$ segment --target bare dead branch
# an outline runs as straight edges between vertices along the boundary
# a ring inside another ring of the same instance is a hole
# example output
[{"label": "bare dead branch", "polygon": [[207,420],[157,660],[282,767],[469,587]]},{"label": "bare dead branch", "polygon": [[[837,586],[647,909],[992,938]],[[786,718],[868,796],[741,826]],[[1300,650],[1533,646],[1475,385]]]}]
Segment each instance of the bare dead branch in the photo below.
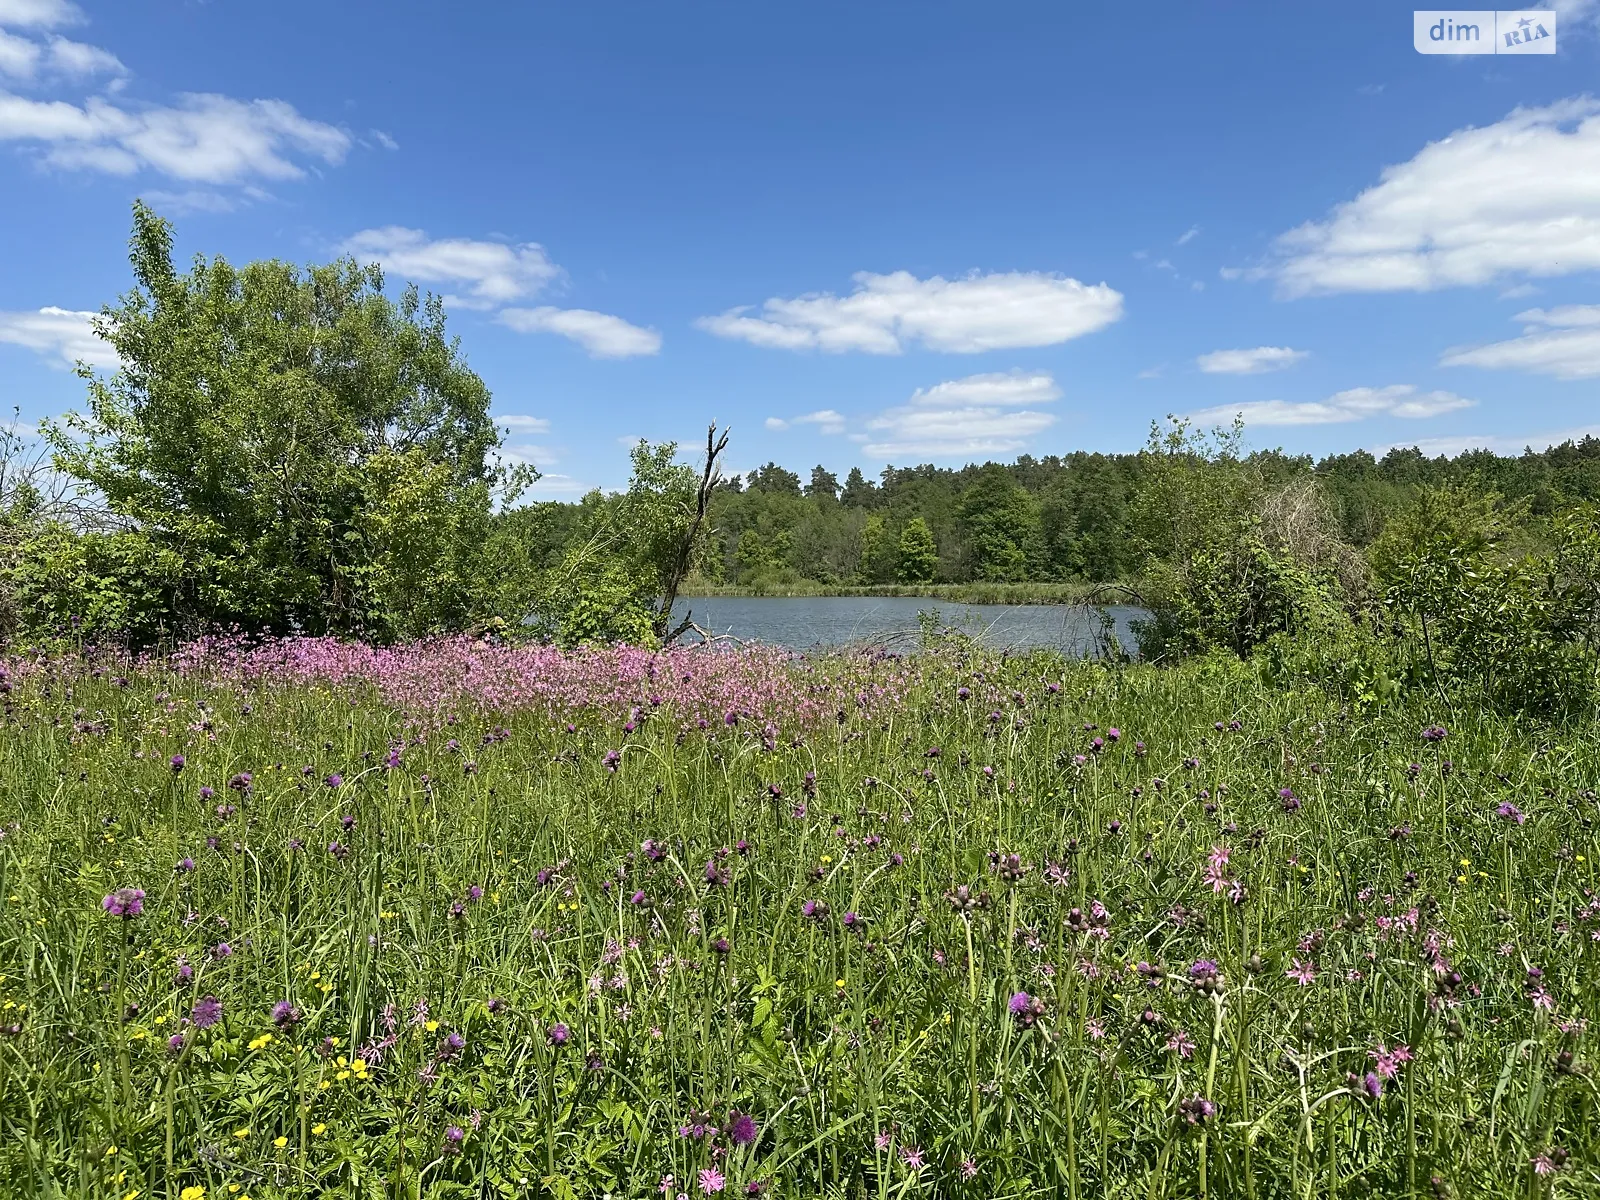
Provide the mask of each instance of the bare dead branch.
[{"label": "bare dead branch", "polygon": [[728,430],[723,430],[720,435],[714,422],[708,428],[702,478],[697,492],[695,513],[681,540],[669,575],[665,583],[661,604],[654,621],[656,635],[664,645],[669,644],[693,627],[688,618],[675,630],[669,632],[672,611],[682,584],[691,569],[694,549],[705,520],[711,496],[720,479],[718,461],[728,443]]}]

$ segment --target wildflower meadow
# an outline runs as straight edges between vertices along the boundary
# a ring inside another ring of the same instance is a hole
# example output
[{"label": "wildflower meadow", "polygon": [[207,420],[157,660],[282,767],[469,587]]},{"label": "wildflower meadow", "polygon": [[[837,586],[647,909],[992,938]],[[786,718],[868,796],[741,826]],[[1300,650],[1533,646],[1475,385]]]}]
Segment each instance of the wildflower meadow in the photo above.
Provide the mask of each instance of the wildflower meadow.
[{"label": "wildflower meadow", "polygon": [[1593,831],[1600,737],[1426,700],[1362,709],[1261,681],[1250,664],[1204,657],[1171,669],[1000,654],[949,639],[913,656],[708,648],[560,651],[452,639],[383,649],[307,638],[252,644],[217,639],[138,661],[88,650],[6,659],[0,685],[0,1194],[198,1200],[327,1196],[778,1197],[1578,1196],[1600,1194],[1600,1114],[1592,1065],[1600,931]]}]

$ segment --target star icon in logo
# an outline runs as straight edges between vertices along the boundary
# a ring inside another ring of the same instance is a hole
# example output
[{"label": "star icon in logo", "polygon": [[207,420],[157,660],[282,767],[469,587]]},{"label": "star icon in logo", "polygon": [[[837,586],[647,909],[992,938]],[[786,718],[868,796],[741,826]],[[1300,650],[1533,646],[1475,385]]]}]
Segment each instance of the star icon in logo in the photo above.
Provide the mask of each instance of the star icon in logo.
[{"label": "star icon in logo", "polygon": [[1525,29],[1532,23],[1531,19],[1524,17],[1518,23],[1519,28]]}]

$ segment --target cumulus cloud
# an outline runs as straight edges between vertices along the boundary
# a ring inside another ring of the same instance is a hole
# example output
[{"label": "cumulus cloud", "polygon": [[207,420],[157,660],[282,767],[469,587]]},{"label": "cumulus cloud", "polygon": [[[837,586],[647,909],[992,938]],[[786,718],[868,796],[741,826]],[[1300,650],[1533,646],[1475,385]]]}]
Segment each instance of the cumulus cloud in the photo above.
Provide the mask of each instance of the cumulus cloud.
[{"label": "cumulus cloud", "polygon": [[81,11],[68,0],[0,0],[0,27],[49,29],[82,23],[85,19]]},{"label": "cumulus cloud", "polygon": [[339,249],[363,261],[373,262],[409,279],[458,287],[462,294],[445,294],[445,303],[468,309],[497,310],[495,321],[516,331],[554,333],[578,343],[594,358],[623,358],[658,354],[663,338],[656,329],[640,327],[614,315],[584,309],[505,307],[512,302],[538,294],[551,284],[565,279],[565,272],[551,260],[542,245],[456,238],[431,239],[424,231],[398,226],[365,229],[346,240]]},{"label": "cumulus cloud", "polygon": [[533,295],[562,275],[561,269],[549,259],[543,247],[536,243],[513,244],[457,238],[430,239],[424,231],[395,225],[361,231],[345,241],[340,250],[361,260],[376,263],[407,278],[464,288],[465,296],[446,296],[446,302],[462,307],[489,308]]},{"label": "cumulus cloud", "polygon": [[697,326],[715,335],[775,349],[898,354],[911,344],[942,352],[962,353],[1057,344],[1101,329],[1122,317],[1123,296],[1105,284],[1087,285],[1065,276],[1036,272],[974,274],[951,280],[936,276],[921,280],[905,270],[883,275],[865,271],[854,274],[855,290],[845,297],[826,292],[764,301],[757,316],[748,305],[697,320]]},{"label": "cumulus cloud", "polygon": [[498,427],[514,433],[531,434],[541,434],[549,432],[550,426],[548,419],[523,414],[502,414],[493,416],[491,420]]},{"label": "cumulus cloud", "polygon": [[31,83],[46,79],[74,81],[101,75],[122,76],[127,70],[115,55],[98,47],[56,36],[43,40],[37,40],[0,30],[0,76],[19,83]]},{"label": "cumulus cloud", "polygon": [[1427,291],[1452,286],[1482,285],[1507,277],[1556,276],[1600,268],[1600,100],[1585,95],[1538,108],[1519,108],[1494,125],[1462,129],[1381,172],[1378,182],[1318,221],[1309,222],[1280,236],[1268,265],[1231,274],[1273,278],[1284,296],[1347,292]]},{"label": "cumulus cloud", "polygon": [[1189,415],[1198,423],[1231,422],[1237,415],[1249,426],[1297,426],[1348,423],[1382,415],[1408,419],[1424,419],[1474,406],[1476,402],[1445,391],[1419,392],[1413,385],[1392,385],[1378,388],[1360,387],[1338,392],[1324,401],[1298,402],[1275,400],[1216,406]]},{"label": "cumulus cloud", "polygon": [[1062,394],[1048,372],[1018,372],[977,375],[916,390],[905,405],[893,408],[866,422],[869,433],[864,449],[869,454],[886,459],[911,456],[944,457],[1011,454],[1023,449],[1030,439],[1056,423],[1056,416],[1021,406],[1053,402]]},{"label": "cumulus cloud", "polygon": [[126,176],[148,168],[182,180],[209,183],[236,183],[254,177],[278,180],[300,178],[305,174],[304,162],[313,161],[335,165],[342,162],[352,142],[344,130],[300,115],[291,104],[278,100],[240,101],[213,93],[182,96],[176,107],[124,108],[99,97],[90,97],[81,107],[64,101],[38,101],[0,91],[0,140],[40,144],[46,164],[65,169],[85,169]]},{"label": "cumulus cloud", "polygon": [[546,332],[560,335],[578,343],[594,358],[624,358],[659,354],[663,338],[657,330],[634,325],[618,316],[582,309],[563,309],[547,306],[532,309],[507,308],[496,317],[499,322],[518,332]]},{"label": "cumulus cloud", "polygon": [[93,367],[115,368],[119,361],[112,347],[94,334],[92,323],[98,313],[68,310],[48,305],[36,311],[0,312],[0,342],[21,346],[44,356],[56,365],[70,367],[80,360]]},{"label": "cumulus cloud", "polygon": [[842,414],[830,409],[825,409],[786,419],[775,417],[766,418],[764,425],[770,431],[784,431],[796,425],[814,425],[822,434],[833,435],[842,433],[846,426],[846,420]]},{"label": "cumulus cloud", "polygon": [[1203,373],[1248,375],[1264,373],[1284,369],[1306,358],[1309,352],[1285,347],[1264,346],[1251,349],[1218,350],[1199,356],[1195,362]]},{"label": "cumulus cloud", "polygon": [[1370,451],[1379,458],[1391,450],[1417,448],[1429,457],[1446,456],[1453,457],[1467,450],[1486,449],[1501,455],[1518,455],[1526,449],[1541,451],[1566,442],[1580,442],[1586,438],[1600,437],[1600,425],[1591,425],[1551,432],[1503,435],[1453,435],[1374,446]]},{"label": "cumulus cloud", "polygon": [[561,497],[580,496],[594,490],[593,485],[581,481],[572,476],[559,473],[545,473],[526,489],[529,495],[537,497]]},{"label": "cumulus cloud", "polygon": [[1446,351],[1439,361],[1445,366],[1471,366],[1494,369],[1517,369],[1569,380],[1600,376],[1600,305],[1570,305],[1549,309],[1531,309],[1513,318],[1526,323],[1522,337],[1475,347],[1460,347]]}]

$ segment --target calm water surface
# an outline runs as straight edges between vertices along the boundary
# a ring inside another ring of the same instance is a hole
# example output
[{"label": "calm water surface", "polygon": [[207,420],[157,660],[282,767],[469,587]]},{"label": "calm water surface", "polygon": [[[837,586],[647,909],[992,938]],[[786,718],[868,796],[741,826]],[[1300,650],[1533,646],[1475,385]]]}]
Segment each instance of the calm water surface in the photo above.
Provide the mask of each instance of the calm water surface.
[{"label": "calm water surface", "polygon": [[[913,649],[920,611],[936,609],[943,624],[968,632],[991,646],[1022,648],[1048,647],[1079,655],[1094,647],[1100,631],[1099,611],[1064,605],[1035,605],[1023,606],[960,604],[924,597],[700,597],[680,600],[675,616],[691,613],[696,624],[715,633],[803,650],[859,642],[891,642],[896,649]],[[1129,606],[1107,606],[1117,636],[1130,651],[1135,645],[1130,622],[1144,615],[1143,609]]]}]

